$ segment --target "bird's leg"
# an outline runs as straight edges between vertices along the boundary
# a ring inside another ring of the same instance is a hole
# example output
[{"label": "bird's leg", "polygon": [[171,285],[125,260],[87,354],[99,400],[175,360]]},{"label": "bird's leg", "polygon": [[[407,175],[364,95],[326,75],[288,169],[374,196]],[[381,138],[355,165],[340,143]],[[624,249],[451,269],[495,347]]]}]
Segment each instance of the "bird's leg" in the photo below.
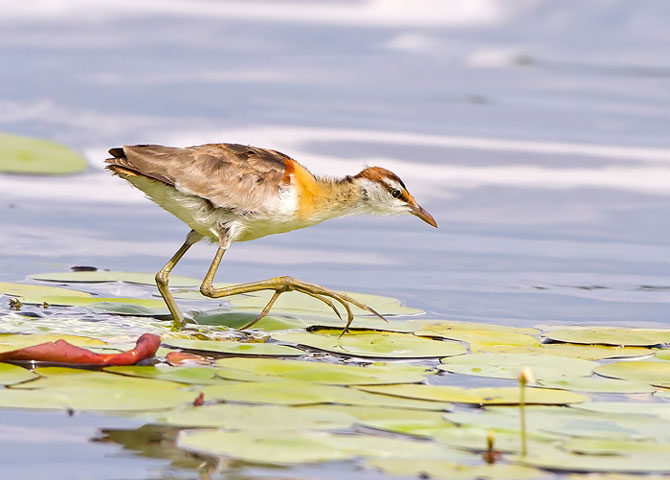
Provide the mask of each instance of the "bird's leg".
[{"label": "bird's leg", "polygon": [[168,288],[169,274],[175,266],[192,245],[196,243],[204,237],[192,229],[188,234],[184,243],[160,271],[156,274],[155,279],[158,289],[166,304],[172,316],[173,322],[173,329],[179,330],[185,326],[185,321],[173,297]]},{"label": "bird's leg", "polygon": [[332,308],[340,318],[342,318],[332,302],[325,297],[329,297],[344,306],[347,313],[347,321],[343,333],[347,331],[354,317],[349,304],[354,305],[373,314],[386,321],[384,317],[372,308],[343,293],[330,290],[320,286],[300,281],[291,277],[277,277],[266,280],[219,288],[213,287],[213,280],[226,248],[220,245],[200,288],[200,292],[205,296],[212,298],[219,298],[232,295],[249,293],[264,290],[272,290],[276,292],[262,311],[253,321],[246,325],[242,329],[250,328],[262,318],[267,315],[278,297],[283,293],[289,291],[299,291],[315,298],[325,303]]}]

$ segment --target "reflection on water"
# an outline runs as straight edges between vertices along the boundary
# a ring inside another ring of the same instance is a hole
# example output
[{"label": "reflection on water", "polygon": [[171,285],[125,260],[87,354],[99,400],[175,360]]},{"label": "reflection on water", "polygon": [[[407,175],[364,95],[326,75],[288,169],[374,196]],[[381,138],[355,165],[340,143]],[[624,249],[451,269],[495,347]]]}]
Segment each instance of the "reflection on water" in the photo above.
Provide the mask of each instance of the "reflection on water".
[{"label": "reflection on water", "polygon": [[[85,153],[92,166],[86,174],[64,178],[34,178],[0,175],[0,281],[18,281],[33,272],[64,270],[80,264],[155,272],[182,242],[186,227],[102,170],[106,147],[147,142],[180,145],[217,141],[246,143],[283,150],[319,173],[343,175],[356,172],[365,164],[381,164],[399,173],[420,203],[435,216],[441,228],[437,232],[413,218],[347,218],[272,238],[236,245],[227,253],[219,278],[223,281],[250,281],[285,273],[334,288],[390,295],[427,310],[431,317],[480,320],[529,326],[539,323],[586,323],[667,326],[670,297],[670,145],[666,131],[669,123],[667,7],[661,2],[519,2],[513,6],[501,0],[438,1],[256,2],[181,1],[139,4],[130,0],[91,2],[70,1],[17,4],[0,1],[0,22],[0,129],[59,140]],[[208,245],[196,245],[180,265],[177,273],[201,278],[214,252]]]}]

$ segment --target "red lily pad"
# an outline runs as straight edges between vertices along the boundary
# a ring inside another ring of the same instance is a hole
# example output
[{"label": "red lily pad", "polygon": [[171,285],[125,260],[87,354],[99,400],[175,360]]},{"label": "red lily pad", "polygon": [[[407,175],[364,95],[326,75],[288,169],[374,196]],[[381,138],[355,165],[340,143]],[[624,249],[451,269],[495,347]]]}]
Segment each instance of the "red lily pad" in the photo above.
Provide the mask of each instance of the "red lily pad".
[{"label": "red lily pad", "polygon": [[138,338],[135,348],[121,353],[102,354],[93,352],[84,348],[78,347],[64,340],[60,339],[53,342],[47,342],[10,351],[0,353],[0,361],[39,361],[55,363],[96,365],[110,366],[115,365],[133,365],[144,359],[152,357],[160,347],[161,339],[156,334],[145,333]]}]

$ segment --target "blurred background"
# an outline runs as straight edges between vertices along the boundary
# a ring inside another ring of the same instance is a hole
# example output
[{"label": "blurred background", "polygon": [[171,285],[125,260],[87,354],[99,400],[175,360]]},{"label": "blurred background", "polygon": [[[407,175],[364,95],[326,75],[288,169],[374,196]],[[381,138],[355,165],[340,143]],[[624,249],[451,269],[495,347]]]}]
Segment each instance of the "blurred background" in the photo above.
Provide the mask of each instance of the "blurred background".
[{"label": "blurred background", "polygon": [[[365,164],[389,167],[404,179],[410,191],[436,218],[441,228],[435,231],[415,218],[343,218],[304,230],[234,246],[227,255],[217,280],[239,282],[287,274],[334,288],[391,295],[434,316],[529,325],[543,323],[658,325],[667,322],[670,297],[670,138],[667,134],[670,117],[669,2],[610,0],[573,1],[525,0],[361,0],[227,1],[36,0],[23,2],[0,1],[0,130],[57,140],[84,154],[91,166],[84,174],[55,178],[0,175],[0,280],[21,281],[30,272],[67,270],[72,264],[156,272],[181,243],[188,228],[102,169],[107,148],[125,144],[152,143],[181,146],[210,142],[243,143],[285,151],[316,173],[341,175],[358,172]],[[188,254],[175,273],[202,277],[215,250],[204,243]]]}]

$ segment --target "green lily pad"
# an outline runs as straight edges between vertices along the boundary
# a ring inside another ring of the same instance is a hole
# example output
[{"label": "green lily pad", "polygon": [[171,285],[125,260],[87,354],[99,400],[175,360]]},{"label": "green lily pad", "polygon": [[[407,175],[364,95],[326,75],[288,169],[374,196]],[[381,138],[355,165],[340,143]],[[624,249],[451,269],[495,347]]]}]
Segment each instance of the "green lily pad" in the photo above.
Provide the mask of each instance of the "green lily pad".
[{"label": "green lily pad", "polygon": [[57,175],[70,174],[84,171],[89,167],[86,159],[65,146],[48,140],[29,137],[6,133],[0,133],[0,172],[23,174],[34,174]]},{"label": "green lily pad", "polygon": [[22,297],[23,298],[30,298],[31,302],[25,301],[25,303],[43,303],[47,297],[62,296],[82,298],[92,297],[90,293],[65,288],[15,283],[0,282],[0,294]]},{"label": "green lily pad", "polygon": [[[325,432],[305,432],[299,433],[281,432],[269,436],[263,432],[229,432],[219,431],[184,431],[178,438],[178,447],[198,453],[209,455],[221,455],[235,458],[254,463],[281,465],[351,459],[359,456],[381,458],[448,458],[450,451],[446,448],[433,443],[360,434],[354,435],[337,434]],[[455,450],[450,453],[457,458],[473,458]]]},{"label": "green lily pad", "polygon": [[[286,292],[279,297],[271,311],[275,313],[304,314],[326,316],[334,316],[332,309],[321,301],[300,292]],[[424,312],[421,310],[403,306],[396,298],[354,292],[342,292],[371,307],[383,315],[413,315]],[[235,309],[262,310],[275,292],[269,290],[256,292],[252,294],[232,295],[217,300],[230,303]],[[195,290],[174,291],[175,298],[199,300],[212,300]],[[351,305],[353,315],[370,315],[370,313]],[[346,311],[339,305],[342,316],[346,319]],[[217,287],[224,287],[232,284],[216,284]]]},{"label": "green lily pad", "polygon": [[12,385],[27,382],[39,378],[39,376],[27,369],[14,365],[6,363],[0,363],[0,385]]},{"label": "green lily pad", "polygon": [[[669,436],[667,426],[657,418],[649,416],[622,414],[604,414],[582,410],[573,407],[541,406],[529,406],[525,407],[529,435],[550,434],[571,437],[610,439],[658,439],[662,441]],[[479,411],[455,411],[444,414],[445,419],[458,425],[496,431],[512,433],[520,431],[519,407],[488,407]]]},{"label": "green lily pad", "polygon": [[504,480],[547,479],[546,473],[534,468],[517,465],[502,464],[470,466],[444,460],[414,460],[409,462],[405,459],[383,458],[367,459],[366,465],[383,471],[392,475],[400,475],[409,477],[451,480]]},{"label": "green lily pad", "polygon": [[569,377],[567,378],[550,380],[539,380],[538,383],[544,387],[574,391],[597,393],[619,393],[623,394],[636,393],[652,393],[657,389],[645,383],[614,379],[610,379],[598,377]]},{"label": "green lily pad", "polygon": [[498,332],[504,334],[540,335],[541,331],[535,328],[528,328],[516,327],[498,324],[494,324],[475,322],[453,321],[449,321],[430,319],[412,320],[412,322],[415,326],[414,332],[417,333],[422,330],[429,330],[437,333],[441,332],[448,333],[454,331]]},{"label": "green lily pad", "polygon": [[[100,270],[94,271],[77,271],[33,274],[28,277],[35,280],[46,281],[72,283],[91,283],[114,282],[121,282],[137,284],[155,285],[155,273],[128,272]],[[172,287],[201,285],[202,280],[176,275],[170,275],[169,282]]]},{"label": "green lily pad", "polygon": [[[525,402],[528,405],[561,405],[577,403],[589,401],[589,397],[565,390],[560,390],[545,388],[526,387]],[[520,387],[484,387],[469,390],[470,394],[482,396],[484,405],[517,405],[520,401]]]},{"label": "green lily pad", "polygon": [[301,405],[334,404],[389,407],[430,410],[451,410],[451,405],[447,403],[407,399],[369,393],[341,386],[323,385],[305,382],[231,382],[227,384],[207,386],[201,389],[206,398],[232,402],[276,404],[285,405]]},{"label": "green lily pad", "polygon": [[150,420],[155,423],[186,427],[203,427],[207,428],[218,427],[228,430],[255,431],[328,430],[342,430],[352,427],[356,420],[353,416],[346,413],[329,410],[325,410],[320,407],[302,407],[298,408],[274,405],[239,405],[225,404],[206,405],[180,410],[174,410],[157,413]]},{"label": "green lily pad", "polygon": [[[44,296],[25,296],[21,299],[23,303],[30,304],[39,304],[46,303],[53,306],[92,306],[97,307],[100,302],[105,305],[114,304],[139,306],[154,310],[167,310],[164,301],[153,299],[141,299],[117,297],[98,297],[87,294],[89,296],[48,295]],[[45,288],[57,288],[55,287],[42,287]]]},{"label": "green lily pad", "polygon": [[106,345],[103,341],[93,338],[74,335],[60,334],[0,334],[0,352],[8,352],[31,346],[38,345],[49,342],[54,342],[60,339],[64,340],[73,345],[81,347],[95,346],[100,345]]},{"label": "green lily pad", "polygon": [[181,383],[184,384],[198,384],[202,385],[219,384],[226,382],[216,375],[216,369],[211,367],[178,367],[156,366],[114,366],[112,367],[107,367],[103,370],[113,373],[137,377],[149,378]]},{"label": "green lily pad", "polygon": [[442,402],[450,402],[474,404],[483,404],[483,397],[473,394],[467,389],[459,387],[438,385],[412,384],[397,384],[395,385],[376,385],[357,387],[361,390],[369,392],[406,398],[426,400]]},{"label": "green lily pad", "polygon": [[163,343],[170,346],[184,349],[201,351],[222,353],[236,355],[269,356],[303,356],[305,352],[291,347],[269,343],[244,343],[232,341],[218,341],[198,340],[178,338],[166,338]]},{"label": "green lily pad", "polygon": [[484,329],[480,330],[469,330],[457,328],[453,328],[453,323],[439,324],[425,325],[422,329],[415,331],[415,335],[421,336],[442,338],[467,342],[470,346],[472,352],[486,351],[492,347],[501,345],[522,346],[539,346],[540,342],[538,338],[520,331]]},{"label": "green lily pad", "polygon": [[670,443],[658,443],[649,441],[616,440],[596,439],[574,438],[565,441],[561,443],[561,448],[570,452],[579,454],[596,455],[628,455],[632,452],[663,453],[670,454]]},{"label": "green lily pad", "polygon": [[620,361],[599,366],[594,371],[598,374],[607,377],[618,378],[638,382],[642,382],[661,387],[670,387],[670,363],[659,361]]},{"label": "green lily pad", "polygon": [[389,432],[421,437],[429,437],[437,430],[443,429],[456,428],[452,423],[448,422],[442,418],[442,412],[425,410],[392,408],[388,407],[380,408],[376,407],[341,405],[323,405],[318,408],[346,413],[356,418],[357,424],[370,428]]},{"label": "green lily pad", "polygon": [[601,413],[625,414],[656,416],[666,419],[670,419],[670,404],[657,402],[587,402],[575,407],[580,410],[584,410]]},{"label": "green lily pad", "polygon": [[620,346],[653,346],[659,344],[670,342],[670,330],[658,329],[648,329],[604,327],[573,327],[564,329],[556,330],[543,333],[544,337],[551,340],[562,342],[580,344],[596,344]]},{"label": "green lily pad", "polygon": [[217,370],[217,374],[225,379],[248,381],[284,381],[289,380],[310,382],[333,385],[365,385],[421,382],[426,376],[435,373],[430,368],[414,365],[391,364],[360,366],[336,364],[332,363],[266,358],[248,358],[234,357],[216,360],[216,364],[221,368]]},{"label": "green lily pad", "polygon": [[[478,427],[466,426],[462,427],[444,428],[431,432],[431,437],[438,442],[452,446],[476,452],[480,452],[487,448],[489,435],[493,432],[494,443],[494,449],[504,453],[521,453],[521,444],[519,432],[510,432],[500,431],[492,432],[487,429]],[[555,443],[562,438],[556,435],[533,432],[527,435],[527,443],[529,448],[534,450],[544,448],[542,444],[548,442]]]},{"label": "green lily pad", "polygon": [[439,368],[448,372],[496,378],[518,379],[522,369],[526,367],[530,368],[537,379],[560,379],[566,377],[589,376],[598,363],[581,359],[539,354],[476,353],[474,354],[442,359]]},{"label": "green lily pad", "polygon": [[[198,324],[203,325],[218,326],[239,329],[248,324],[256,318],[258,314],[257,312],[244,312],[215,309],[197,313],[194,317],[194,321]],[[305,329],[312,325],[310,322],[305,319],[294,316],[271,314],[271,315],[264,317],[255,324],[253,328],[267,331],[297,329]]]},{"label": "green lily pad", "polygon": [[98,312],[117,315],[137,316],[156,317],[156,318],[167,317],[171,318],[171,315],[165,304],[157,308],[155,307],[148,307],[141,305],[129,303],[111,302],[100,302],[89,305],[90,308]]},{"label": "green lily pad", "polygon": [[637,452],[633,455],[593,455],[575,454],[555,448],[536,453],[531,451],[526,456],[507,457],[507,460],[525,465],[557,471],[582,472],[615,472],[638,473],[663,473],[670,472],[670,466],[667,461],[667,454],[653,452],[649,453]]},{"label": "green lily pad", "polygon": [[546,353],[569,357],[580,358],[588,360],[595,360],[615,358],[638,357],[652,354],[654,350],[642,347],[627,347],[599,345],[589,345],[562,343],[550,343],[539,346]]},{"label": "green lily pad", "polygon": [[462,344],[455,342],[439,341],[422,338],[409,334],[390,332],[364,331],[351,331],[341,337],[341,330],[329,330],[325,329],[309,333],[298,332],[278,333],[272,334],[273,338],[279,341],[298,344],[342,355],[377,358],[423,358],[440,357],[465,354],[467,350]]},{"label": "green lily pad", "polygon": [[670,360],[670,349],[665,349],[663,350],[657,350],[655,353],[656,358],[660,360],[666,360],[666,361]]}]

